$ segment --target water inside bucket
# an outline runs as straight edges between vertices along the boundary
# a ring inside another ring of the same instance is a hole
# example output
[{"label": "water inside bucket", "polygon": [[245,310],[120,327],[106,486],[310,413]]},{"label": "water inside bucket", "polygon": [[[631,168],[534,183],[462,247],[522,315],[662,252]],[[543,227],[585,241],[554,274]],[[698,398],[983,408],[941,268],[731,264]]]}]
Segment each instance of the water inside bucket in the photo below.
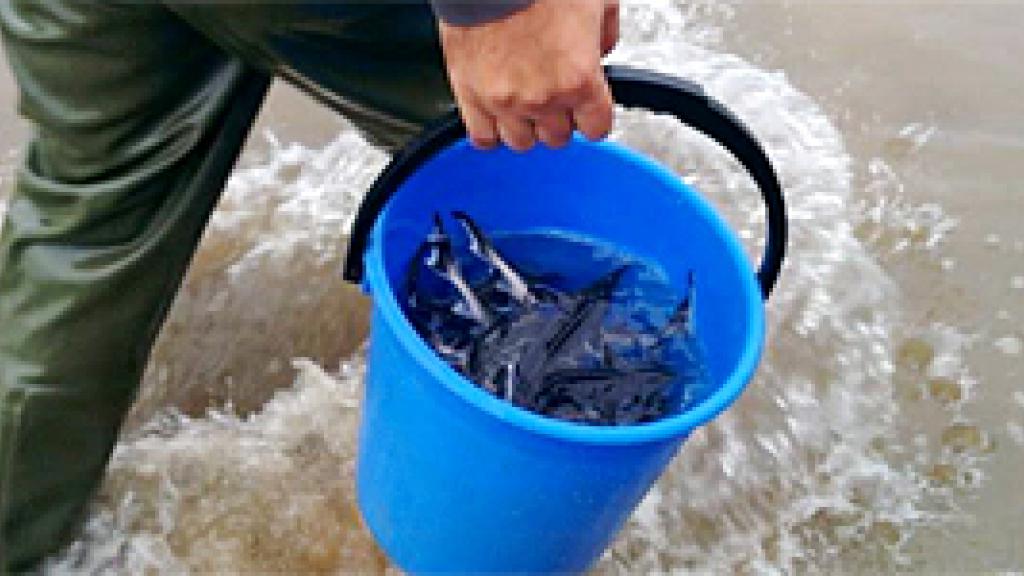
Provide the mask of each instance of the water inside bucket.
[{"label": "water inside bucket", "polygon": [[[681,412],[698,400],[707,379],[703,351],[691,318],[696,286],[673,287],[659,266],[596,239],[560,230],[546,229],[489,234],[492,248],[511,269],[512,278],[473,253],[468,236],[440,233],[449,241],[456,267],[437,272],[437,255],[424,247],[413,259],[401,299],[406,315],[420,334],[445,361],[480,387],[509,402],[541,414],[565,420],[600,425],[620,425],[647,422]],[[516,293],[517,274],[529,289],[527,296]],[[440,232],[435,224],[434,241]]]}]

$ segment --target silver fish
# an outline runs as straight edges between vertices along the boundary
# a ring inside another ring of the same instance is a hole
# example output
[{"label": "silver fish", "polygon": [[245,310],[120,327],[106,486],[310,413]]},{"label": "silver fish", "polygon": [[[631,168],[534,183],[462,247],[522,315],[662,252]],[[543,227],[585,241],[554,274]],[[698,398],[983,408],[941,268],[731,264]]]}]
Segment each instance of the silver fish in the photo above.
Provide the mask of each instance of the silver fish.
[{"label": "silver fish", "polygon": [[426,265],[437,272],[449,281],[458,291],[471,318],[482,324],[489,324],[491,320],[490,316],[465,279],[462,274],[457,261],[453,256],[451,242],[444,230],[442,219],[439,214],[435,213],[434,218],[434,228],[427,240],[429,251],[426,258]]},{"label": "silver fish", "polygon": [[496,269],[507,283],[513,297],[522,304],[532,304],[537,300],[532,294],[527,283],[501,256],[474,221],[466,213],[459,211],[454,211],[451,216],[462,225],[470,241],[470,250],[475,254],[487,262]]}]

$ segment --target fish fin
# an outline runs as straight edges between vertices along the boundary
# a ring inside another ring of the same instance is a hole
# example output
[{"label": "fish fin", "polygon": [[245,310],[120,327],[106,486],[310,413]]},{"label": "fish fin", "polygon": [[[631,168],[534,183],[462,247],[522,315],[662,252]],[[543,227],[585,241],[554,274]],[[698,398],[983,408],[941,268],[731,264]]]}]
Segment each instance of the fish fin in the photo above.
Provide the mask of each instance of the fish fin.
[{"label": "fish fin", "polygon": [[578,301],[572,311],[559,327],[553,336],[548,340],[547,349],[550,355],[557,353],[573,335],[581,329],[584,323],[595,315],[595,310],[599,311],[602,319],[608,308],[608,300],[624,274],[632,265],[627,264],[616,269],[594,282],[580,293]]},{"label": "fish fin", "polygon": [[602,277],[595,281],[584,289],[583,293],[588,294],[596,298],[609,298],[618,286],[625,273],[635,266],[632,264],[624,264]]},{"label": "fish fin", "polygon": [[693,270],[688,273],[688,279],[686,293],[667,322],[665,332],[680,329],[687,335],[692,335],[694,331],[694,316],[693,318],[695,299],[695,278]]}]

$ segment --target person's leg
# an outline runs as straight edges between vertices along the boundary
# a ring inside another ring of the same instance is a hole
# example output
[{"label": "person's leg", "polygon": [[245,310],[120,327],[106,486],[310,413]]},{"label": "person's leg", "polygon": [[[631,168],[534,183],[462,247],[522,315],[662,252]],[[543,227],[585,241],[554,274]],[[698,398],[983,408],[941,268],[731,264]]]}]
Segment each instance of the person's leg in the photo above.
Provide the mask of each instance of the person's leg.
[{"label": "person's leg", "polygon": [[0,0],[0,29],[8,58],[21,89],[20,110],[37,127],[0,232],[0,572],[29,569],[68,535],[100,481],[124,414],[133,399],[150,348],[204,227],[269,85],[269,76],[228,56],[160,5],[79,0]]},{"label": "person's leg", "polygon": [[375,143],[393,151],[418,132],[424,124],[452,107],[453,99],[446,76],[436,23],[426,0],[405,0],[398,2],[379,0],[344,0],[337,2],[298,0],[283,2],[240,3],[235,2],[199,3],[187,0],[163,0],[165,4],[213,41],[250,64],[279,76],[302,88],[352,121]]},{"label": "person's leg", "polygon": [[[265,93],[270,72],[290,79],[349,118],[376,142],[392,150],[417,132],[423,124],[452,105],[433,20],[426,3],[376,6],[366,2],[167,3],[191,29],[158,5],[104,0],[0,0],[0,30],[22,91],[22,110],[39,127],[0,236],[0,570],[31,566],[69,531],[98,483],[124,413],[132,399],[147,355],[200,235]],[[210,39],[227,53],[211,48]]]}]

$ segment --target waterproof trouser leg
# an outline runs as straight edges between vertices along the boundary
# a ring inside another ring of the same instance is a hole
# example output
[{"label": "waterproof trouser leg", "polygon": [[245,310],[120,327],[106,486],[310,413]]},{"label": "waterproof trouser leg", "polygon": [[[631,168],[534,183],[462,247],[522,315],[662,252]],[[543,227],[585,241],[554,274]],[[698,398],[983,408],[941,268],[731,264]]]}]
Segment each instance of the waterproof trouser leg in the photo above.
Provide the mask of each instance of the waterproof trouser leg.
[{"label": "waterproof trouser leg", "polygon": [[68,537],[99,483],[125,413],[131,403],[151,347],[225,181],[266,92],[271,74],[281,74],[338,109],[382,144],[396,147],[425,121],[451,105],[430,14],[425,4],[392,9],[354,1],[351,5],[299,1],[256,5],[184,3],[176,4],[74,0],[4,0],[0,2],[0,27],[6,52],[21,89],[21,111],[37,127],[0,233],[0,572],[30,569]]}]

